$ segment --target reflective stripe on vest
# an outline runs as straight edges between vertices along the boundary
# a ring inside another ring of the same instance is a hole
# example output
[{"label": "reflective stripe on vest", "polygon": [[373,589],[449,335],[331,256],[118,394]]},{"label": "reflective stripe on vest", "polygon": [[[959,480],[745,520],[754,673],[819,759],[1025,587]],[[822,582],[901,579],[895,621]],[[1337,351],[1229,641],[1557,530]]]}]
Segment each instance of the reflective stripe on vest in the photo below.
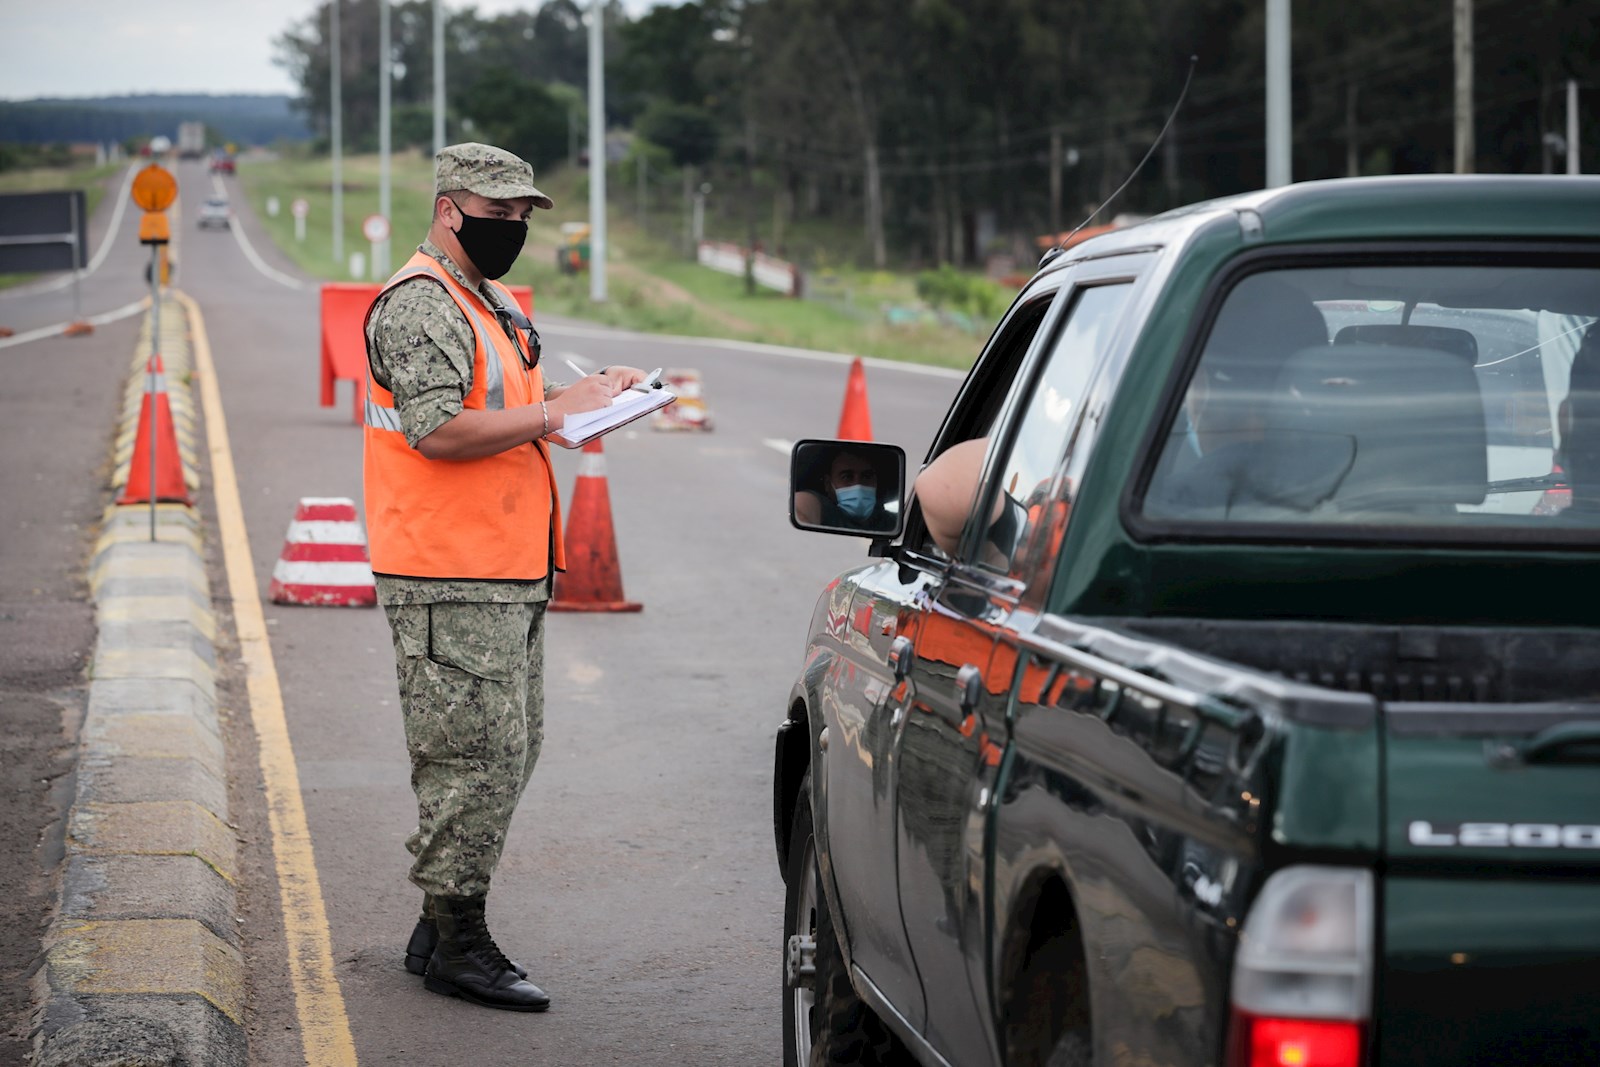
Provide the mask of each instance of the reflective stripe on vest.
[{"label": "reflective stripe on vest", "polygon": [[[455,299],[453,292],[439,271],[426,265],[416,265],[403,268],[392,277],[379,295],[385,294],[401,283],[413,277],[426,276],[444,287],[454,303],[467,314],[476,337],[483,337],[488,334],[483,317],[471,305]],[[498,359],[490,359],[486,350],[485,369],[485,410],[503,410],[505,406],[503,369]],[[367,423],[383,429],[399,429],[398,419],[393,424],[373,422],[369,412]],[[502,329],[497,320],[494,329]],[[376,406],[369,400],[369,407]],[[368,393],[369,399],[372,395],[369,387]]]},{"label": "reflective stripe on vest", "polygon": [[374,398],[374,388],[375,384],[369,364],[367,375],[367,385],[364,408],[364,425],[377,429],[391,431],[399,433],[403,431],[397,412],[394,408],[380,405]]}]

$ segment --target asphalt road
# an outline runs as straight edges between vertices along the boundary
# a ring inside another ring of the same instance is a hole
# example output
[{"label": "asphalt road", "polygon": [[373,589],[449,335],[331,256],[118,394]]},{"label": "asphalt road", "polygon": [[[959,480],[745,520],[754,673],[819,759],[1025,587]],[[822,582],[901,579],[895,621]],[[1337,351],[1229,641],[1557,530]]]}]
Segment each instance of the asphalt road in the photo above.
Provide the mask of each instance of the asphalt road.
[{"label": "asphalt road", "polygon": [[[73,795],[74,748],[86,701],[85,672],[95,641],[94,607],[88,600],[86,559],[105,504],[112,436],[134,350],[139,319],[130,316],[101,326],[88,336],[0,342],[0,454],[0,715],[0,886],[0,1064],[23,1064],[29,1049],[31,980],[55,895],[52,879],[61,857],[63,820]],[[120,174],[90,226],[90,252],[107,249],[80,288],[81,312],[86,315],[114,310],[142,296],[144,251],[137,243],[132,211],[118,220],[118,239],[107,246],[114,196],[124,188]],[[75,318],[72,290],[58,276],[0,291],[0,324],[22,334]]]},{"label": "asphalt road", "polygon": [[[627,596],[646,605],[641,615],[550,615],[545,747],[497,874],[489,916],[499,942],[555,999],[542,1017],[493,1012],[430,994],[400,964],[420,896],[406,881],[403,839],[414,823],[387,625],[380,610],[266,607],[349,1022],[361,1063],[748,1064],[779,1062],[782,891],[770,828],[772,735],[801,659],[804,633],[816,596],[834,573],[863,559],[865,541],[799,533],[787,525],[787,440],[833,435],[848,369],[843,362],[622,335],[549,321],[544,346],[552,377],[572,376],[561,360],[698,369],[717,429],[707,434],[664,434],[630,427],[606,438],[610,497]],[[318,407],[318,305],[315,285],[292,288],[252,265],[232,233],[198,230],[194,214],[213,181],[199,164],[182,164],[181,286],[200,303],[210,333],[259,584],[264,591],[299,497],[360,495],[360,432],[351,422],[347,384],[332,409]],[[251,971],[253,1060],[261,1065],[302,1063],[294,1001],[275,918],[275,890],[268,881],[243,887]],[[955,376],[873,367],[867,373],[876,439],[906,445],[915,466],[958,383]],[[256,793],[245,787],[241,829],[258,879],[271,875]],[[235,194],[236,223],[272,270],[297,278]],[[557,456],[562,493],[569,499],[577,455]],[[422,235],[396,235],[396,263]]]}]

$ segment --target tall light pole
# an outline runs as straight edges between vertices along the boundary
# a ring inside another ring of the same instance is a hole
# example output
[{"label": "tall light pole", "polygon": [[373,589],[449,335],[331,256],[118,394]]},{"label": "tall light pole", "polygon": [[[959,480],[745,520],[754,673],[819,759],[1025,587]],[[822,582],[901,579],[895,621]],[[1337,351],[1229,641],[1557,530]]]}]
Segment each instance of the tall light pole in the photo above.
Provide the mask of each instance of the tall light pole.
[{"label": "tall light pole", "polygon": [[331,108],[330,131],[332,163],[332,257],[337,269],[343,265],[342,110],[342,53],[340,31],[340,0],[331,0],[330,7]]},{"label": "tall light pole", "polygon": [[1462,174],[1474,173],[1475,168],[1475,144],[1473,114],[1473,11],[1472,0],[1454,0],[1455,126],[1455,173]]},{"label": "tall light pole", "polygon": [[433,142],[435,156],[441,151],[445,144],[445,48],[444,33],[445,17],[443,0],[434,0],[433,12]]},{"label": "tall light pole", "polygon": [[1266,185],[1271,188],[1286,185],[1292,181],[1292,145],[1290,55],[1291,21],[1290,0],[1266,0]]},{"label": "tall light pole", "polygon": [[[378,0],[379,22],[379,199],[379,214],[391,222],[390,145],[392,60],[391,51],[390,9],[389,0]],[[373,275],[381,279],[389,274],[388,252],[389,244],[387,239],[374,247]]]},{"label": "tall light pole", "polygon": [[1580,174],[1579,129],[1578,110],[1579,106],[1578,85],[1576,79],[1569,79],[1567,83],[1567,99],[1566,174],[1575,175]]},{"label": "tall light pole", "polygon": [[588,70],[590,215],[590,261],[591,301],[606,302],[606,173],[603,32],[604,0],[591,0]]}]

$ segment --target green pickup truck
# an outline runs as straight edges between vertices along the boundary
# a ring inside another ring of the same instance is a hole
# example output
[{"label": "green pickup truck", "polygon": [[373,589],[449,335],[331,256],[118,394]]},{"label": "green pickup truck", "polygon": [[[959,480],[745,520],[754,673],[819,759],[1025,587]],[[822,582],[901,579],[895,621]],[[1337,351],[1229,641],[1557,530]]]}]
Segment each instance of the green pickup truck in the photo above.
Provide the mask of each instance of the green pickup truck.
[{"label": "green pickup truck", "polygon": [[792,462],[796,526],[872,538],[867,561],[824,589],[776,743],[775,832],[787,889],[783,963],[785,1062],[980,1065],[1572,1065],[1600,1063],[1600,178],[1418,177],[1309,183],[1186,207],[1049,256],[996,328],[935,435],[930,465],[961,444],[981,457],[952,534],[939,535],[929,481],[912,486],[898,448],[858,443],[801,442]]}]

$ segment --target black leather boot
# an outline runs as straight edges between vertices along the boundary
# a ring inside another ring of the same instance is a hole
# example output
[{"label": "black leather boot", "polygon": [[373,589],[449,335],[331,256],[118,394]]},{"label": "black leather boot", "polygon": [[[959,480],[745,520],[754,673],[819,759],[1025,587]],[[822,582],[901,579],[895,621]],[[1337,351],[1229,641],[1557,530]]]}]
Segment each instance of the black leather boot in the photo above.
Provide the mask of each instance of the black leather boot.
[{"label": "black leather boot", "polygon": [[518,975],[491,937],[485,922],[485,897],[466,898],[433,897],[438,940],[424,975],[425,987],[432,992],[464,999],[483,1006],[506,1010],[537,1012],[548,1008],[550,999],[542,990]]},{"label": "black leather boot", "polygon": [[[405,967],[409,973],[420,976],[424,974],[439,937],[433,911],[432,896],[425,894],[421,913],[406,948]],[[527,970],[515,960],[509,960],[510,968],[521,978],[526,978]]]}]

